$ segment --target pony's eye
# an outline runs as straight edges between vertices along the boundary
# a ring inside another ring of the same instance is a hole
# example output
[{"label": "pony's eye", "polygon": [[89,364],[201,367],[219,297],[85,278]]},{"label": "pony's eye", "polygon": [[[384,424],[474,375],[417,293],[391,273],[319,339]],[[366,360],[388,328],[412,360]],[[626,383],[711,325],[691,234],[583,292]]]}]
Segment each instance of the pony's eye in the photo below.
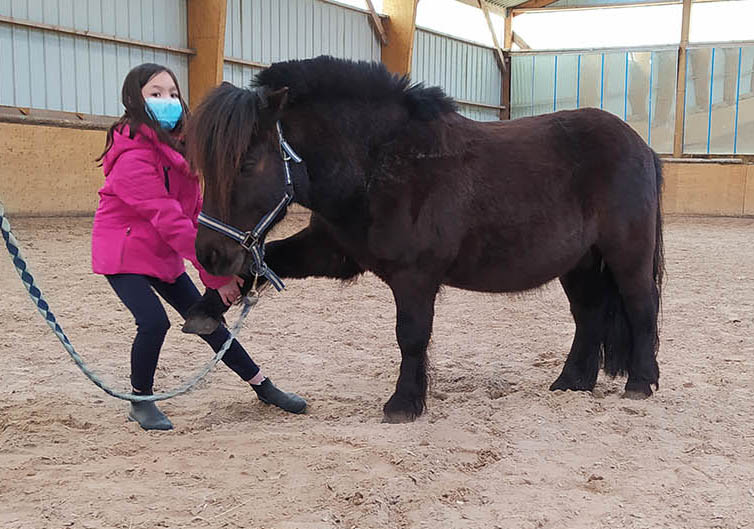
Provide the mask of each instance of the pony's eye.
[{"label": "pony's eye", "polygon": [[251,178],[254,174],[254,169],[257,164],[257,159],[247,159],[244,163],[241,169],[241,173],[240,174],[241,178]]},{"label": "pony's eye", "polygon": [[260,161],[260,157],[256,154],[252,154],[247,156],[244,161],[243,168],[245,170],[250,170],[254,168]]}]

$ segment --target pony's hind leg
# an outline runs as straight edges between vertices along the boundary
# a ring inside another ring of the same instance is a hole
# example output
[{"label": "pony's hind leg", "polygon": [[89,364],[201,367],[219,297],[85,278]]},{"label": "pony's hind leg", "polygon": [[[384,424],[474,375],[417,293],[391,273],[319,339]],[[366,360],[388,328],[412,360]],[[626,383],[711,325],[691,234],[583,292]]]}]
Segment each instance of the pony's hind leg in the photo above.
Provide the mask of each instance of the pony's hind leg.
[{"label": "pony's hind leg", "polygon": [[591,391],[596,383],[600,362],[600,350],[604,333],[607,282],[600,268],[602,261],[597,251],[593,249],[580,261],[576,268],[560,277],[560,281],[569,300],[571,312],[576,326],[575,337],[561,374],[550,387],[550,391],[559,390]]},{"label": "pony's hind leg", "polygon": [[630,327],[631,345],[627,361],[628,379],[625,388],[624,398],[645,398],[652,395],[651,385],[658,386],[659,369],[656,357],[658,342],[657,328],[659,307],[659,292],[652,274],[651,263],[634,268],[621,266],[614,269],[613,273],[621,294],[624,312]]},{"label": "pony's hind leg", "polygon": [[651,385],[658,386],[659,370],[656,355],[658,344],[658,319],[660,296],[658,272],[658,251],[653,236],[645,237],[646,244],[636,243],[642,239],[637,235],[630,243],[626,242],[620,250],[603,250],[608,276],[612,278],[615,293],[613,307],[608,311],[611,315],[604,341],[605,371],[613,376],[627,372],[628,376],[624,397],[633,398],[645,398],[652,395]]}]

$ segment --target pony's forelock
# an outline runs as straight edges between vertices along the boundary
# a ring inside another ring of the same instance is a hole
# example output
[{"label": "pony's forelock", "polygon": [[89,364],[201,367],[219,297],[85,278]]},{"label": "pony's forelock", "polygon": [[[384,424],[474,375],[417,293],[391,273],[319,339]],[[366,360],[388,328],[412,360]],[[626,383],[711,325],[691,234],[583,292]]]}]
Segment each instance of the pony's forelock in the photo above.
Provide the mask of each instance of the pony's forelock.
[{"label": "pony's forelock", "polygon": [[229,83],[225,82],[212,91],[197,108],[189,125],[187,137],[187,156],[192,166],[199,174],[203,181],[206,195],[218,209],[215,213],[226,219],[229,212],[230,193],[234,179],[240,171],[251,140],[258,128],[260,96],[257,91],[239,88]]}]

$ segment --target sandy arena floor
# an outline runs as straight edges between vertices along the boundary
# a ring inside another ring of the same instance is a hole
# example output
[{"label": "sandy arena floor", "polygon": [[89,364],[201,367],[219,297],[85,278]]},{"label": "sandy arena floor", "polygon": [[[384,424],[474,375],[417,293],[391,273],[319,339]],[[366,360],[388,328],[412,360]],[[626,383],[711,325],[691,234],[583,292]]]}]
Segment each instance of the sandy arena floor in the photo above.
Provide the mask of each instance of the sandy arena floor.
[{"label": "sandy arena floor", "polygon": [[[551,393],[546,388],[558,375],[572,338],[573,326],[564,294],[557,283],[521,296],[493,296],[446,289],[438,301],[431,355],[433,381],[428,412],[414,424],[382,425],[381,407],[394,388],[400,355],[394,337],[394,307],[389,289],[370,274],[351,286],[328,280],[288,281],[288,291],[263,298],[242,332],[242,342],[278,385],[305,395],[311,406],[307,416],[291,416],[265,406],[222,365],[196,391],[163,404],[176,427],[171,433],[145,432],[126,420],[127,405],[104,394],[83,377],[33,307],[7,256],[0,258],[0,350],[4,366],[0,384],[0,528],[226,528],[285,529],[705,528],[754,528],[754,219],[667,219],[666,226],[667,280],[663,306],[660,391],[644,402],[619,399],[624,380],[599,379],[595,393]],[[12,219],[14,231],[51,306],[75,346],[95,369],[119,389],[126,389],[133,322],[103,278],[89,272],[89,218]],[[195,337],[181,334],[178,314],[170,313],[173,321],[157,374],[159,390],[175,387],[211,358],[209,349]],[[281,229],[289,233],[307,220],[299,214]]]}]

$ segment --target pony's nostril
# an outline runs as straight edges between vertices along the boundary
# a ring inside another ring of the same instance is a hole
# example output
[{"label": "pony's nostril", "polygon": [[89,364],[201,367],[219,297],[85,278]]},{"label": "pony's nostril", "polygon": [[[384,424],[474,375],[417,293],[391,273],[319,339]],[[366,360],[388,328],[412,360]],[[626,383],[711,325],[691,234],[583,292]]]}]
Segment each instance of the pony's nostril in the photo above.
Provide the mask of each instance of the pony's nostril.
[{"label": "pony's nostril", "polygon": [[216,265],[219,258],[219,253],[216,249],[212,248],[207,248],[203,249],[197,249],[197,258],[200,263],[203,267],[209,271],[209,269]]},{"label": "pony's nostril", "polygon": [[218,263],[220,259],[220,254],[218,250],[212,247],[209,251],[209,261],[213,266],[218,264]]}]

